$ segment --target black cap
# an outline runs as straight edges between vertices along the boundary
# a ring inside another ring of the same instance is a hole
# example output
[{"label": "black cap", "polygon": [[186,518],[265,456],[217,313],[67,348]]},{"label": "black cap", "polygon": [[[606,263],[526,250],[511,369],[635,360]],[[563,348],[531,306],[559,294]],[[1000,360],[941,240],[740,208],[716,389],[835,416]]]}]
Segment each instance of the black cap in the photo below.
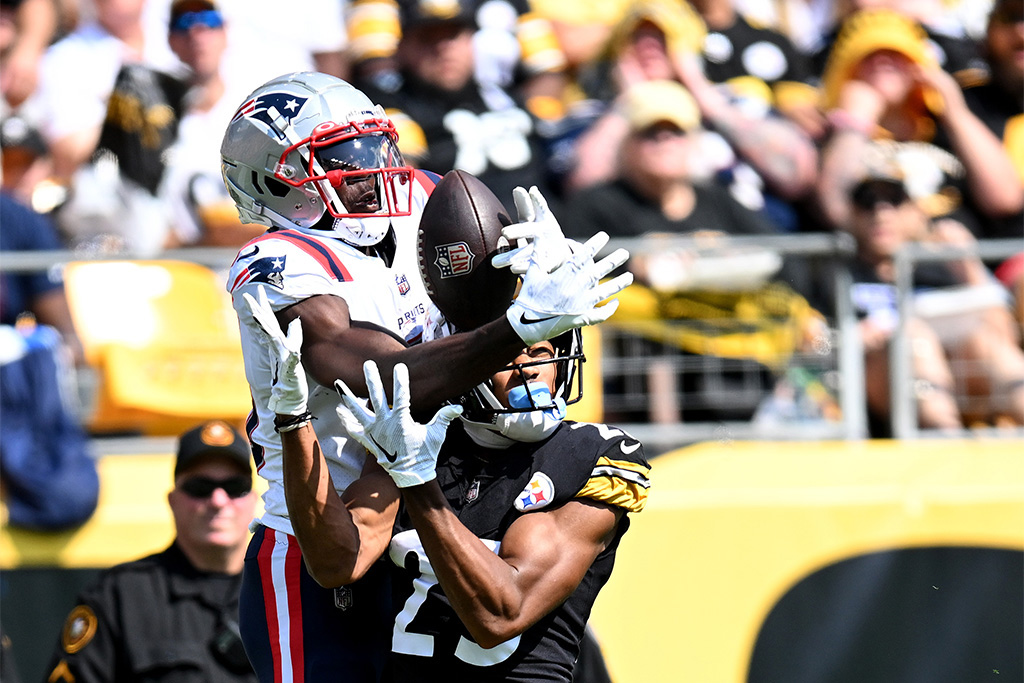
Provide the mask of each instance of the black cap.
[{"label": "black cap", "polygon": [[247,439],[225,421],[214,420],[202,424],[182,434],[180,438],[174,472],[175,478],[183,471],[208,457],[220,457],[230,461],[246,472],[251,475],[251,467],[250,463],[251,453]]},{"label": "black cap", "polygon": [[403,31],[408,31],[421,26],[451,23],[456,23],[476,28],[476,4],[471,0],[400,0],[400,18]]}]

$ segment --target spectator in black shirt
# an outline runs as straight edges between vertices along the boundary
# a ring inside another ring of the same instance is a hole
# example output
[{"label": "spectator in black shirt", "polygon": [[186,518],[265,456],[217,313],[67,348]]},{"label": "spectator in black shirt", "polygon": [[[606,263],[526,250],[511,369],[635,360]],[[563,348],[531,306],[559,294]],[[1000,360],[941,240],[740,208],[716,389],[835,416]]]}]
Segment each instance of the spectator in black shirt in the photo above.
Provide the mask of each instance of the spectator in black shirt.
[{"label": "spectator in black shirt", "polygon": [[827,224],[843,229],[850,217],[849,192],[863,171],[868,148],[878,144],[889,146],[906,173],[908,191],[935,218],[951,216],[980,236],[985,236],[985,222],[1017,214],[1024,205],[1024,193],[1001,142],[967,106],[963,92],[952,76],[939,67],[923,29],[909,17],[889,10],[875,9],[852,14],[845,22],[830,55],[823,81],[823,106],[832,130],[822,149],[817,198]]},{"label": "spectator in black shirt", "polygon": [[813,141],[800,127],[773,108],[770,89],[764,82],[749,91],[769,91],[768,97],[752,96],[735,85],[739,83],[751,84],[755,79],[738,79],[732,83],[718,83],[706,72],[707,62],[700,50],[710,39],[702,20],[688,4],[661,0],[637,0],[616,27],[605,59],[593,66],[591,75],[580,78],[591,97],[600,101],[601,115],[581,133],[575,144],[575,161],[565,175],[565,186],[569,193],[609,179],[615,174],[615,150],[628,132],[626,98],[631,87],[647,81],[672,80],[682,84],[694,98],[706,133],[702,137],[702,157],[711,165],[719,183],[726,186],[743,205],[762,214],[784,230],[803,229],[796,207],[813,189],[818,157]]},{"label": "spectator in black shirt", "polygon": [[48,672],[49,683],[111,683],[150,680],[193,681],[197,683],[255,683],[256,679],[238,635],[238,606],[241,572],[248,539],[248,525],[255,512],[257,495],[253,490],[248,441],[225,422],[211,421],[181,435],[174,473],[174,488],[167,494],[177,534],[173,543],[163,552],[109,569],[83,593],[65,621]]},{"label": "spectator in black shirt", "polygon": [[[922,263],[915,266],[913,287],[917,298],[916,316],[906,322],[919,424],[922,428],[956,430],[975,420],[998,422],[1003,419],[1024,425],[1024,359],[1007,306],[999,298],[1001,291],[983,264],[977,258],[963,258],[937,263]],[[968,246],[975,240],[965,226],[950,219],[932,221],[908,191],[901,171],[892,159],[880,158],[869,159],[869,172],[852,188],[850,230],[858,245],[853,269],[853,304],[860,318],[860,330],[865,352],[866,392],[870,416],[880,425],[891,411],[890,394],[889,343],[899,324],[894,255],[905,245],[916,242],[950,246]],[[926,316],[927,309],[938,312],[943,300],[935,297],[952,287],[972,287],[968,294],[974,303],[968,310],[947,297],[945,307],[959,316],[951,325],[947,316]]]},{"label": "spectator in black shirt", "polygon": [[[622,110],[630,127],[618,153],[618,178],[579,191],[572,196],[566,208],[565,230],[569,236],[582,237],[601,229],[613,237],[635,237],[660,234],[774,234],[776,229],[762,215],[743,206],[724,188],[709,180],[701,159],[699,138],[703,131],[696,103],[684,86],[674,81],[646,81],[634,86],[626,93]],[[648,272],[649,258],[635,252],[629,266],[641,280],[650,281],[661,276]],[[679,268],[670,268],[671,272],[682,274]]]},{"label": "spectator in black shirt", "polygon": [[537,127],[538,120],[528,109],[518,94],[495,83],[482,85],[474,74],[480,60],[474,48],[474,36],[478,28],[475,4],[470,0],[459,0],[450,4],[433,3],[428,0],[404,0],[399,4],[402,32],[396,55],[400,78],[393,83],[363,82],[356,84],[374,101],[385,107],[399,134],[399,143],[403,156],[416,166],[441,174],[456,168],[472,173],[487,185],[505,204],[511,215],[515,210],[511,192],[516,186],[528,187],[536,185],[550,202],[554,195],[547,186],[545,153]]}]

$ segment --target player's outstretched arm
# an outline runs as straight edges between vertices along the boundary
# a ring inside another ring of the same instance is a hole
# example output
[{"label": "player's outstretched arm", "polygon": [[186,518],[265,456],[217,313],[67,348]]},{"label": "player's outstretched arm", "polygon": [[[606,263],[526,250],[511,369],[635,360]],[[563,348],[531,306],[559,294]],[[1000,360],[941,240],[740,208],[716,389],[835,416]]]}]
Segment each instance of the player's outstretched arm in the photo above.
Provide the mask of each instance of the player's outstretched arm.
[{"label": "player's outstretched arm", "polygon": [[369,395],[360,369],[366,360],[374,359],[390,391],[394,367],[400,363],[408,367],[411,378],[411,406],[414,411],[431,410],[473,388],[513,359],[523,347],[556,336],[568,330],[602,322],[615,313],[617,301],[608,301],[632,282],[632,273],[625,273],[605,282],[600,281],[628,260],[628,253],[622,248],[597,261],[595,257],[608,241],[607,234],[599,233],[582,245],[566,240],[541,194],[534,188],[529,192],[517,187],[516,198],[521,222],[506,228],[507,238],[529,242],[511,255],[496,255],[494,263],[522,274],[520,293],[504,316],[476,329],[410,348],[384,330],[352,322],[347,302],[340,297],[325,295],[310,297],[278,313],[282,327],[299,315],[304,319],[305,340],[302,348],[308,373],[321,384],[330,387],[338,378],[360,396]]},{"label": "player's outstretched arm", "polygon": [[299,318],[292,319],[284,335],[261,285],[255,298],[246,292],[244,297],[262,333],[276,370],[268,407],[275,412],[283,449],[283,480],[288,512],[309,573],[321,586],[332,587],[350,583],[360,578],[387,548],[398,505],[398,491],[390,479],[374,462],[368,462],[360,479],[348,487],[343,497],[338,497],[307,410],[308,391],[301,356],[303,328]]},{"label": "player's outstretched arm", "polygon": [[444,406],[427,425],[418,423],[409,415],[409,377],[403,366],[397,366],[393,385],[394,405],[389,407],[375,363],[369,362],[363,367],[371,395],[369,408],[343,384],[338,385],[343,399],[338,411],[350,434],[365,446],[402,490],[406,504],[435,574],[461,620],[479,645],[489,648],[521,634],[566,599],[576,588],[593,562],[612,539],[624,510],[589,500],[572,501],[554,510],[533,512],[514,522],[502,540],[500,555],[495,555],[455,516],[436,481],[435,465],[449,422],[462,412],[460,406]]},{"label": "player's outstretched arm", "polygon": [[530,293],[517,299],[513,318],[509,314],[476,329],[408,348],[384,330],[359,325],[350,321],[348,305],[340,297],[325,295],[310,297],[280,312],[277,316],[283,327],[300,315],[303,321],[303,363],[311,376],[320,384],[331,387],[338,378],[360,396],[369,396],[361,370],[364,360],[375,360],[389,393],[395,364],[406,364],[411,378],[411,407],[414,412],[434,410],[445,401],[457,398],[501,369],[529,344],[528,339],[547,339],[567,330],[604,321],[615,309],[614,303],[597,305],[603,300],[616,294],[630,282],[630,273],[602,284],[598,280],[618,266],[613,254],[597,264],[578,253],[550,275],[537,268],[524,276],[523,292]]},{"label": "player's outstretched arm", "polygon": [[404,501],[440,584],[460,619],[480,646],[490,648],[521,634],[560,604],[575,590],[594,561],[612,540],[623,509],[584,499],[572,501],[554,510],[534,512],[523,516],[512,525],[501,540],[500,554],[496,555],[462,524],[448,505],[436,481],[404,490]]},{"label": "player's outstretched arm", "polygon": [[282,326],[287,326],[295,317],[302,316],[304,337],[302,351],[303,363],[312,378],[324,386],[331,387],[339,379],[359,396],[369,396],[362,369],[364,361],[375,360],[390,394],[393,369],[399,363],[406,364],[413,379],[411,402],[413,411],[434,410],[447,400],[456,398],[489,377],[514,358],[524,345],[503,317],[470,332],[457,334],[425,344],[408,347],[384,329],[359,325],[351,320],[348,306],[344,299],[330,295],[319,295],[308,298],[279,312],[277,316]]}]

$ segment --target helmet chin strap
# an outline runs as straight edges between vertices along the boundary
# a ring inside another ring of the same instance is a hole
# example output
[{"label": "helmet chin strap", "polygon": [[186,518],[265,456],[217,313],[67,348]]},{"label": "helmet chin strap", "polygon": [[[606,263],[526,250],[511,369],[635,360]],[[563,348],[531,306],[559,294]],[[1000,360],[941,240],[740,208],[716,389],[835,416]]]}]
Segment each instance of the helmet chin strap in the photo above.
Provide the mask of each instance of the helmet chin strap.
[{"label": "helmet chin strap", "polygon": [[464,420],[464,424],[466,433],[477,445],[490,449],[506,449],[515,444],[517,442],[495,431],[492,431],[493,427],[489,425],[471,422]]},{"label": "helmet chin strap", "polygon": [[516,443],[531,443],[540,441],[548,437],[561,423],[564,418],[564,411],[557,412],[553,409],[516,413],[498,414],[494,424],[477,423],[464,420],[466,432],[474,442],[486,448],[505,449]]},{"label": "helmet chin strap", "polygon": [[[353,246],[361,247],[372,246],[377,243],[387,235],[388,230],[391,226],[391,218],[387,216],[371,216],[362,218],[335,218],[331,229],[341,234],[345,231],[352,235],[352,239],[341,238]],[[383,229],[379,231],[380,236],[377,240],[370,242],[363,236],[367,233],[367,227],[377,221],[383,222]]]},{"label": "helmet chin strap", "polygon": [[[496,414],[490,424],[465,420],[467,434],[479,445],[492,448],[506,448],[516,442],[532,443],[545,439],[560,425],[566,414],[566,405],[561,397],[552,400],[548,386],[540,382],[530,382],[525,386],[514,387],[509,393],[509,402],[511,408],[526,408],[532,405],[549,407],[521,412]],[[487,387],[482,387],[488,402],[498,403]]]},{"label": "helmet chin strap", "polygon": [[[381,259],[387,267],[391,267],[397,250],[397,244],[393,227],[389,218],[372,218],[370,219],[336,219],[334,223],[334,231],[339,239],[365,254]],[[344,233],[339,228],[339,224],[351,232],[347,224],[342,222],[348,220],[388,220],[387,229],[379,240],[371,244],[363,244],[347,239]]]}]

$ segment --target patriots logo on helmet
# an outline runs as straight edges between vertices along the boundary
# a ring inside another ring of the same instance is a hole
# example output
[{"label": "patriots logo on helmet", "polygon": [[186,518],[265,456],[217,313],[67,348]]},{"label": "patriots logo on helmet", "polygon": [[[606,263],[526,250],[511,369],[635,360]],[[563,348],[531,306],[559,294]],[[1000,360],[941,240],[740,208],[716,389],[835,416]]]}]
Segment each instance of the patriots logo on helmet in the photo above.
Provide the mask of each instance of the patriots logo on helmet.
[{"label": "patriots logo on helmet", "polygon": [[254,261],[246,267],[237,280],[235,287],[249,283],[267,283],[279,289],[283,287],[283,271],[285,267],[286,256],[268,256]]},{"label": "patriots logo on helmet", "polygon": [[514,502],[514,507],[521,512],[546,506],[554,500],[554,485],[550,478],[544,472],[536,472],[530,481]]},{"label": "patriots logo on helmet", "polygon": [[272,129],[277,129],[273,124],[276,116],[271,114],[271,109],[275,110],[277,116],[283,117],[289,124],[309,98],[299,97],[291,93],[277,92],[262,95],[249,100],[239,107],[232,119],[232,123],[244,117],[254,118],[266,124]]}]

